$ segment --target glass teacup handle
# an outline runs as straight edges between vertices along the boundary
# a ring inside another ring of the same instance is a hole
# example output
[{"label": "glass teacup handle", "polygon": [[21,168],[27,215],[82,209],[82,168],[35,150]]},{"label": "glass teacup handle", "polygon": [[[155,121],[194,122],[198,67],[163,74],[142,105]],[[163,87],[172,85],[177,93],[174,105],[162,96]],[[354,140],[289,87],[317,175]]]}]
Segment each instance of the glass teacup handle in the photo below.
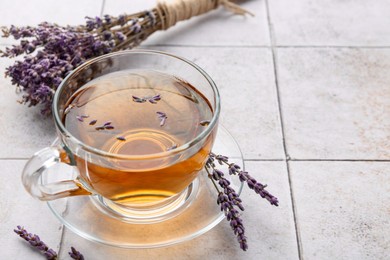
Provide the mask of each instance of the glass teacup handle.
[{"label": "glass teacup handle", "polygon": [[[66,160],[67,156],[62,156],[66,153],[60,146],[51,146],[43,149],[34,154],[25,165],[22,175],[22,182],[25,188],[33,197],[43,201],[47,201],[71,196],[82,195],[88,195],[92,193],[84,189],[77,179],[73,180],[71,179],[45,184],[42,183],[42,175],[55,165],[64,163],[68,164],[70,162]],[[74,165],[70,169],[77,172],[78,170]],[[74,175],[70,171],[69,176]]]}]

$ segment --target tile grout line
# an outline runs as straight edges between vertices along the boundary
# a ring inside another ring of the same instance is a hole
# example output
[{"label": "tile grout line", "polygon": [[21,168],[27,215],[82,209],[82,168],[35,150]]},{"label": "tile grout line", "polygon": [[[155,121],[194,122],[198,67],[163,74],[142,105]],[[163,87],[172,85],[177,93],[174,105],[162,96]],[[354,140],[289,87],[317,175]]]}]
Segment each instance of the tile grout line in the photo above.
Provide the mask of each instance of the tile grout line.
[{"label": "tile grout line", "polygon": [[279,113],[279,117],[281,128],[282,139],[287,173],[290,191],[290,195],[295,231],[297,248],[298,252],[298,258],[301,260],[303,259],[302,245],[300,235],[299,229],[299,225],[297,220],[297,216],[294,196],[292,184],[291,172],[290,171],[288,150],[287,149],[285,136],[284,123],[281,102],[281,98],[279,86],[279,82],[277,60],[277,48],[275,42],[275,38],[273,26],[271,19],[270,9],[268,0],[265,0],[267,20],[269,29],[269,34],[273,64],[274,73],[275,81],[275,87],[277,98],[277,102]]},{"label": "tile grout line", "polygon": [[61,236],[60,241],[60,246],[58,250],[58,256],[59,258],[62,254],[63,249],[64,251],[63,247],[64,241],[65,230],[66,228],[64,224],[62,224]]},{"label": "tile grout line", "polygon": [[390,162],[390,159],[288,159],[288,161],[297,162]]},{"label": "tile grout line", "polygon": [[102,4],[100,13],[100,17],[103,17],[104,13],[105,6],[106,2],[106,0],[102,0]]}]

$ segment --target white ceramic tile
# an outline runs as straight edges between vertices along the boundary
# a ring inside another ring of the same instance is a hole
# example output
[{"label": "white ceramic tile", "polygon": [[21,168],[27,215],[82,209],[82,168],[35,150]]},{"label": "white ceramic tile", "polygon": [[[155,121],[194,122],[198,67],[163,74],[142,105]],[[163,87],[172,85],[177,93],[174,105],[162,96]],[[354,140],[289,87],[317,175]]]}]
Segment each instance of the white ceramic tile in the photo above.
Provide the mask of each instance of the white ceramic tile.
[{"label": "white ceramic tile", "polygon": [[[15,86],[11,85],[10,78],[5,78],[1,75],[0,80],[0,112],[0,129],[1,135],[0,140],[0,158],[25,158],[29,157],[38,150],[50,145],[55,140],[55,131],[54,124],[51,118],[44,118],[41,116],[39,108],[32,108],[25,105],[22,105],[17,102],[22,96],[15,93]],[[13,60],[0,59],[0,70],[3,75],[5,68],[13,64]]]},{"label": "white ceramic tile", "polygon": [[389,191],[390,176],[389,169],[390,163],[368,162],[290,162],[293,192],[295,199],[298,225],[302,242],[303,259],[388,259],[390,244],[390,215],[389,206],[390,202]]},{"label": "white ceramic tile", "polygon": [[389,88],[390,76],[388,72],[390,68],[390,49],[370,49],[330,48],[326,49],[318,48],[278,48],[278,58],[279,83],[287,147],[288,152],[292,158],[307,159],[307,158],[332,159],[390,159],[390,95]]},{"label": "white ceramic tile", "polygon": [[160,47],[159,49],[181,56],[193,61],[205,70],[215,82],[220,91],[222,108],[221,111],[221,122],[232,134],[238,142],[246,159],[260,158],[269,159],[277,159],[284,158],[282,139],[278,110],[271,53],[269,49],[255,48],[212,48],[202,47],[198,48],[184,47]]},{"label": "white ceramic tile", "polygon": [[[28,26],[26,25],[34,26],[44,21],[65,25],[69,24],[72,25],[83,24],[85,21],[85,16],[99,16],[101,11],[103,0],[80,0],[82,1],[74,0],[61,1],[49,0],[36,0],[32,1],[16,0],[9,1],[5,0],[0,0],[0,26],[8,26],[12,25],[21,26]],[[15,42],[4,38],[0,38],[0,44],[5,43],[9,44]]]},{"label": "white ceramic tile", "polygon": [[0,160],[1,173],[0,174],[0,183],[1,187],[0,192],[0,243],[3,248],[0,254],[0,259],[44,259],[44,256],[39,253],[34,249],[32,249],[28,243],[13,232],[17,225],[21,225],[29,232],[38,235],[49,247],[58,252],[60,245],[62,230],[62,226],[52,214],[46,204],[46,203],[33,199],[24,189],[21,182],[21,172],[25,163],[25,160]]},{"label": "white ceramic tile", "polygon": [[275,207],[270,205],[246,187],[241,195],[245,208],[242,217],[246,227],[246,233],[248,237],[249,249],[245,253],[240,249],[229,225],[225,220],[212,230],[197,238],[187,242],[169,247],[156,249],[145,249],[141,250],[121,249],[102,245],[90,242],[76,235],[69,230],[65,230],[63,244],[72,244],[77,246],[87,259],[105,259],[109,258],[114,259],[222,259],[298,259],[297,246],[295,238],[295,232],[291,206],[290,194],[285,164],[284,162],[248,162],[246,168],[255,178],[269,185],[269,191],[279,198],[280,202],[280,207]]},{"label": "white ceramic tile", "polygon": [[294,1],[282,0],[269,0],[270,14],[275,34],[277,44],[282,45],[331,45],[354,46],[390,46],[390,29],[388,25],[390,22],[390,2],[387,0],[367,1],[363,0],[347,1],[331,0],[320,1],[310,0],[298,0]]},{"label": "white ceramic tile", "polygon": [[[221,8],[210,13],[177,24],[173,27],[163,32],[158,32],[147,40],[144,44],[206,45],[269,45],[269,33],[266,14],[265,1],[259,0],[251,0],[249,1],[238,1],[239,5],[255,14],[255,17],[245,16],[247,17],[233,15],[228,11]],[[107,0],[104,9],[104,13],[114,15],[118,15],[124,13],[134,13],[153,8],[156,4],[156,0],[135,0],[131,1],[123,0]]]}]

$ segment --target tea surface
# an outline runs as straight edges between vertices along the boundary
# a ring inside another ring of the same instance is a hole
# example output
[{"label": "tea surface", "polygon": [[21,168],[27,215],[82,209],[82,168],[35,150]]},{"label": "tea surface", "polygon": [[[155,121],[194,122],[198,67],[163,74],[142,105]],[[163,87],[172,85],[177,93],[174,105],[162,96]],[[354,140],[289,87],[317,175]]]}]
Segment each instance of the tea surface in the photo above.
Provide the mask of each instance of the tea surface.
[{"label": "tea surface", "polygon": [[142,155],[163,152],[190,141],[206,129],[200,122],[211,119],[212,113],[210,106],[203,96],[191,85],[171,75],[155,71],[130,71],[109,74],[93,81],[76,92],[67,107],[71,108],[65,116],[65,125],[72,135],[87,145],[112,153],[130,155]]}]

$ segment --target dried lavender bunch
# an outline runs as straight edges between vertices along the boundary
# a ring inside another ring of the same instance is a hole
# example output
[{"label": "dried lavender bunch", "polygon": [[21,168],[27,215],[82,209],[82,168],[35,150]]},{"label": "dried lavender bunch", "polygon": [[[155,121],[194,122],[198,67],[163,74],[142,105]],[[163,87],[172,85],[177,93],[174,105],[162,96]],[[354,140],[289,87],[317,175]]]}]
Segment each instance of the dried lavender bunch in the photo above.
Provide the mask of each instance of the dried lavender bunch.
[{"label": "dried lavender bunch", "polygon": [[[73,26],[62,26],[44,22],[35,27],[30,26],[22,27],[12,26],[8,28],[2,28],[3,37],[12,37],[16,40],[20,40],[19,44],[0,52],[1,57],[13,58],[23,54],[27,54],[24,59],[7,68],[5,75],[11,77],[12,84],[16,85],[18,90],[24,93],[20,102],[32,106],[42,104],[42,114],[47,115],[51,113],[51,105],[54,93],[61,82],[73,69],[89,59],[118,50],[130,49],[138,45],[150,35],[158,30],[165,30],[179,22],[210,11],[221,5],[234,13],[243,15],[251,13],[230,2],[229,0],[211,1],[188,0],[184,1],[177,0],[175,1],[160,1],[154,9],[129,15],[121,15],[116,17],[108,15],[92,18],[87,16],[85,25]],[[158,98],[148,100],[155,104]]]},{"label": "dried lavender bunch", "polygon": [[158,29],[156,14],[152,11],[147,11],[131,15],[121,15],[117,17],[106,15],[102,19],[98,17],[94,18],[87,17],[86,25],[72,26],[61,26],[44,22],[35,27],[18,27],[2,28],[3,37],[12,37],[21,43],[8,47],[4,51],[0,51],[2,57],[13,58],[23,54],[27,54],[22,61],[17,61],[6,69],[5,75],[10,77],[13,84],[24,93],[20,102],[33,106],[43,104],[42,114],[47,115],[51,113],[51,105],[54,93],[61,82],[73,69],[89,59],[118,50],[133,48],[149,35]]},{"label": "dried lavender bunch", "polygon": [[[27,241],[30,245],[34,247],[44,254],[46,258],[50,260],[54,260],[57,259],[58,255],[57,254],[54,250],[49,248],[44,242],[40,240],[39,236],[35,234],[28,233],[27,230],[22,227],[18,225],[16,230],[15,228],[14,232]],[[71,247],[71,252],[70,250],[69,254],[72,259],[80,260],[84,260],[84,256],[78,251],[73,247]]]},{"label": "dried lavender bunch", "polygon": [[221,211],[223,211],[235,234],[242,250],[246,251],[248,248],[247,239],[245,235],[245,229],[238,210],[244,211],[244,207],[242,205],[242,201],[236,191],[230,186],[230,182],[224,177],[224,173],[216,168],[215,160],[221,165],[227,165],[229,170],[229,175],[238,175],[241,182],[246,182],[249,188],[253,190],[263,198],[267,199],[272,205],[278,206],[278,199],[265,190],[266,185],[260,183],[250,176],[248,172],[242,171],[238,165],[233,163],[229,163],[228,157],[221,155],[215,155],[214,153],[210,153],[209,157],[206,163],[205,168],[209,176],[218,192],[217,204],[221,206]]},{"label": "dried lavender bunch", "polygon": [[34,247],[44,254],[46,258],[51,260],[53,259],[57,259],[57,254],[54,250],[49,248],[43,241],[41,241],[38,235],[29,233],[22,227],[17,225],[17,229],[14,229],[14,232],[27,241],[30,245]]}]

